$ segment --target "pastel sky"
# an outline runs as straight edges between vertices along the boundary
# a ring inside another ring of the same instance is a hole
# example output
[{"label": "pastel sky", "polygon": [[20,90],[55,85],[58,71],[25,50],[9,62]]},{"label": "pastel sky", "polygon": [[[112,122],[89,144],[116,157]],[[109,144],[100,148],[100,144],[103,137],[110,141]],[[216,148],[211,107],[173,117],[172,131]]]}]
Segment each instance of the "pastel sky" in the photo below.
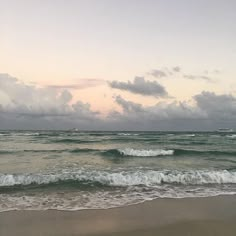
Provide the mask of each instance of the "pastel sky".
[{"label": "pastel sky", "polygon": [[236,128],[236,42],[236,0],[230,0],[102,0],[20,0],[0,0],[0,129],[15,128],[19,129],[70,128],[77,126],[81,129],[104,129],[149,130],[214,129],[228,126]]}]

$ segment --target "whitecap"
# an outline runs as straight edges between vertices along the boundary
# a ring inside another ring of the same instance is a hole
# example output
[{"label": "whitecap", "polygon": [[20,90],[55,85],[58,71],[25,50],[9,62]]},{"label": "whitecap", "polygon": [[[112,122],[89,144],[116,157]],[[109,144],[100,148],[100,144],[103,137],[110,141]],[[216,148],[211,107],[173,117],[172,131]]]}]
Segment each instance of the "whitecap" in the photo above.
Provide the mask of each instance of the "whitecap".
[{"label": "whitecap", "polygon": [[130,156],[145,157],[164,156],[167,155],[172,155],[174,154],[174,150],[166,150],[158,149],[154,150],[150,149],[151,150],[139,149],[126,148],[124,149],[118,149],[118,150],[122,155],[126,156]]}]

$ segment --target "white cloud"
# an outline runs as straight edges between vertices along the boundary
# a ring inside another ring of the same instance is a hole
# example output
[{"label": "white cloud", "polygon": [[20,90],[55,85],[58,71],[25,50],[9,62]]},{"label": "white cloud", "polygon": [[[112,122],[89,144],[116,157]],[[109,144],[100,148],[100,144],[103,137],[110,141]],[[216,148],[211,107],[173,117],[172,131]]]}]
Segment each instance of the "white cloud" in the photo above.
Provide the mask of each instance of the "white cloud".
[{"label": "white cloud", "polygon": [[43,118],[47,117],[47,119],[57,117],[67,117],[67,119],[87,119],[96,118],[97,113],[90,110],[89,104],[85,104],[79,101],[74,104],[70,105],[72,98],[72,94],[67,90],[58,91],[57,89],[47,87],[39,88],[34,85],[28,85],[6,74],[0,74],[0,108],[1,114],[5,116],[5,117],[9,116],[26,117]]}]

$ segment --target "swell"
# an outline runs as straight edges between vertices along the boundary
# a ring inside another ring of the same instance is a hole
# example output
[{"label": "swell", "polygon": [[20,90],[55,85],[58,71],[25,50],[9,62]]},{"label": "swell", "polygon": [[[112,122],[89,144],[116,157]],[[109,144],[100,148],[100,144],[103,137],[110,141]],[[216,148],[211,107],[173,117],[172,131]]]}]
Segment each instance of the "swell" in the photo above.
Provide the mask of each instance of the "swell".
[{"label": "swell", "polygon": [[[65,191],[64,190],[68,189],[70,192],[72,189],[81,190],[89,190],[104,189],[110,187],[112,187],[97,181],[86,180],[72,179],[66,179],[61,178],[54,182],[54,180],[48,181],[49,182],[43,181],[37,182],[37,180],[28,181],[28,183],[23,181],[22,182],[22,183],[17,182],[17,184],[13,184],[1,186],[0,184],[0,194],[8,193],[21,192],[25,192],[39,189],[40,191],[57,190],[55,191],[61,190]],[[26,175],[25,178],[27,178]]]},{"label": "swell", "polygon": [[127,148],[123,149],[113,149],[107,150],[102,152],[102,155],[106,156],[117,157],[131,156],[136,157],[150,157],[161,156],[172,155],[174,154],[174,150],[155,149],[138,149]]},{"label": "swell", "polygon": [[202,150],[180,149],[135,149],[131,148],[115,149],[102,149],[80,148],[68,149],[70,148],[66,149],[57,149],[39,150],[35,149],[29,150],[31,149],[19,150],[0,150],[0,155],[4,155],[22,153],[61,153],[65,152],[77,154],[83,153],[94,154],[100,155],[106,157],[147,157],[168,156],[177,156],[199,157],[203,156],[204,157],[208,157],[227,156],[236,157],[236,152],[234,151],[206,150]]},{"label": "swell", "polygon": [[50,140],[49,139],[48,143],[64,143],[69,144],[69,143],[73,144],[76,143],[74,144],[85,143],[95,143],[103,141],[101,140],[86,140],[74,139],[66,138],[66,139]]},{"label": "swell", "polygon": [[174,152],[176,156],[186,155],[191,156],[223,156],[236,156],[236,151],[228,151],[212,150],[199,150],[183,149],[175,149]]},{"label": "swell", "polygon": [[[164,141],[159,137],[155,138],[147,138],[143,137],[141,138],[138,136],[133,135],[125,136],[126,135],[122,136],[122,135],[116,137],[115,135],[110,136],[103,136],[99,137],[99,139],[96,137],[100,135],[90,135],[88,139],[88,140],[75,139],[70,138],[58,139],[52,139],[47,141],[50,143],[67,143],[65,144],[74,143],[90,143],[111,142],[130,142],[134,141],[139,142],[156,142],[160,143]],[[94,139],[89,139],[89,138],[93,138],[91,137],[95,136]]]},{"label": "swell", "polygon": [[141,157],[145,157],[166,156],[186,156],[191,157],[191,156],[195,157],[208,156],[206,157],[213,156],[231,156],[236,157],[236,152],[234,151],[228,151],[208,150],[201,150],[181,149],[138,149],[126,148],[124,149],[112,149],[104,151],[103,150],[103,155],[105,156],[120,157],[126,156]]}]

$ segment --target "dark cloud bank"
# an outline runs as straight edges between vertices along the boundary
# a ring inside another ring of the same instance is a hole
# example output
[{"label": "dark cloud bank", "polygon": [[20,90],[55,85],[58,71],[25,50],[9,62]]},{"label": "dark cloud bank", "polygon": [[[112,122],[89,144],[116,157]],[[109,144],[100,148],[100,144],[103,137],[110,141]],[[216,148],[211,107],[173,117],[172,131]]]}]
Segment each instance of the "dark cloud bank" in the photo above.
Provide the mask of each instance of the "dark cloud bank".
[{"label": "dark cloud bank", "polygon": [[[113,111],[105,118],[101,120],[99,112],[92,111],[89,104],[79,101],[72,103],[72,94],[67,90],[56,89],[51,87],[39,88],[34,85],[28,85],[6,74],[0,74],[0,129],[70,129],[74,127],[84,130],[214,130],[220,127],[227,127],[236,129],[236,97],[229,95],[218,95],[214,93],[205,91],[193,97],[194,105],[184,102],[159,102],[155,105],[151,106],[146,106],[127,100],[121,96],[114,97],[115,102],[122,108],[122,112]],[[118,87],[123,90],[127,90],[134,93],[138,91],[146,95],[148,89],[158,97],[167,95],[165,88],[156,83],[154,84],[157,89],[156,94],[148,85],[153,82],[146,81],[142,78],[128,83],[118,83],[111,82],[111,87]],[[143,86],[138,87],[141,83]]]}]

